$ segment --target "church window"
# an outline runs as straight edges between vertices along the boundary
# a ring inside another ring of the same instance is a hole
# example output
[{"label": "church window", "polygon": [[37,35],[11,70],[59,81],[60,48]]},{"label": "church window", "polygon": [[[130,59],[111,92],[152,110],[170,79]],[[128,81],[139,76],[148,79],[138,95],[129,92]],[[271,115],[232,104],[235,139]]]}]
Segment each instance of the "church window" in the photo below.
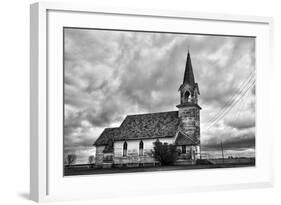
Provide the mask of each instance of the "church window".
[{"label": "church window", "polygon": [[139,155],[142,156],[143,156],[143,150],[144,144],[142,140],[141,140],[139,144]]},{"label": "church window", "polygon": [[182,145],[182,153],[184,153],[185,155],[186,151],[186,145]]},{"label": "church window", "polygon": [[125,141],[123,145],[123,155],[124,157],[127,156],[127,142]]}]

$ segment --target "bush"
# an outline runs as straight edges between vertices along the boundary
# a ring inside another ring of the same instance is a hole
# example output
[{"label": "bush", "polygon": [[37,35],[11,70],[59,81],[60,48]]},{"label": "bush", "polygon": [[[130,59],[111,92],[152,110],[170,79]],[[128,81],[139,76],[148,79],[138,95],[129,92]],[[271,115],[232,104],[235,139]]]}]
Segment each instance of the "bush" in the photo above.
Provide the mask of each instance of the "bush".
[{"label": "bush", "polygon": [[176,161],[177,157],[177,155],[176,146],[173,144],[163,143],[161,142],[157,139],[154,143],[153,155],[155,159],[159,161],[161,164],[162,165],[168,165],[172,164]]}]

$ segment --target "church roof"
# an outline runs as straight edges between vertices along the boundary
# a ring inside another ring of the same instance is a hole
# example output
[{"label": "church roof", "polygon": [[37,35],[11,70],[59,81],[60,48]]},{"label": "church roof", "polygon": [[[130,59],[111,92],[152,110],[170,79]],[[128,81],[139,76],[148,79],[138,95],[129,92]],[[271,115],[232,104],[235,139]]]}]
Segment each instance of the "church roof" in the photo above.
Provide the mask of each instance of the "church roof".
[{"label": "church roof", "polygon": [[147,114],[129,115],[124,120],[119,128],[106,128],[99,137],[93,145],[105,145],[112,139],[115,141],[122,140],[145,139],[151,139],[169,137],[174,137],[177,131],[179,123],[178,115],[178,111],[169,111],[171,112],[149,113]]},{"label": "church roof", "polygon": [[119,128],[105,128],[97,140],[95,141],[94,145],[108,145],[109,143],[110,142],[114,140],[114,136],[118,135],[119,133]]},{"label": "church roof", "polygon": [[183,83],[184,84],[188,84],[192,86],[196,85],[195,84],[195,80],[194,76],[193,71],[191,60],[190,54],[189,51],[188,51],[186,63],[184,76]]},{"label": "church roof", "polygon": [[169,137],[173,137],[175,134],[177,130],[179,122],[178,115],[178,111],[171,111],[169,112],[153,113],[137,115],[133,115],[127,116],[123,122],[120,127],[121,131],[121,136],[119,136],[120,141],[121,140],[128,139],[135,139],[152,138]]},{"label": "church roof", "polygon": [[196,136],[189,136],[181,132],[179,132],[176,139],[175,144],[178,145],[194,145],[198,144],[198,140],[194,137]]}]

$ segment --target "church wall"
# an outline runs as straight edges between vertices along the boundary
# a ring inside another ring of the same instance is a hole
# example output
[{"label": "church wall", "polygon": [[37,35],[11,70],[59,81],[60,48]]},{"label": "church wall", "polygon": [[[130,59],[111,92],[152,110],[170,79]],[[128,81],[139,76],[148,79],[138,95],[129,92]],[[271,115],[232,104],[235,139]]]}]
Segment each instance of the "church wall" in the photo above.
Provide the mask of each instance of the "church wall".
[{"label": "church wall", "polygon": [[[142,140],[144,145],[143,150],[143,155],[140,156],[139,149],[139,144],[141,140],[130,140],[126,141],[127,143],[127,156],[123,156],[123,145],[125,141],[118,141],[114,142],[114,163],[116,164],[137,163],[151,163],[155,162],[155,161],[152,155],[152,151],[154,146],[153,143],[157,140],[155,139],[144,139],[146,140]],[[173,138],[164,138],[159,140],[162,142],[173,143],[175,139]]]},{"label": "church wall", "polygon": [[[124,164],[145,163],[155,163],[155,160],[152,154],[152,152],[154,145],[153,143],[157,140],[155,139],[146,139],[141,141],[143,141],[143,155],[140,155],[139,150],[139,144],[141,140],[130,140],[126,141],[127,143],[127,156],[123,156],[123,145],[125,141],[115,141],[114,144],[114,149],[113,158],[114,164],[120,165]],[[198,154],[192,156],[192,160],[193,159],[199,158],[200,148],[199,146],[187,146],[186,149],[187,153],[180,156],[179,155],[179,159],[184,159],[193,151]],[[96,165],[103,165],[104,154],[103,151],[105,147],[106,146],[96,146]],[[175,139],[175,138],[162,138],[158,139],[163,143],[167,143],[169,144],[174,143]],[[177,146],[177,150],[182,150],[182,146]]]},{"label": "church wall", "polygon": [[96,157],[95,162],[97,165],[101,165],[103,162],[103,151],[105,147],[106,146],[96,146]]}]

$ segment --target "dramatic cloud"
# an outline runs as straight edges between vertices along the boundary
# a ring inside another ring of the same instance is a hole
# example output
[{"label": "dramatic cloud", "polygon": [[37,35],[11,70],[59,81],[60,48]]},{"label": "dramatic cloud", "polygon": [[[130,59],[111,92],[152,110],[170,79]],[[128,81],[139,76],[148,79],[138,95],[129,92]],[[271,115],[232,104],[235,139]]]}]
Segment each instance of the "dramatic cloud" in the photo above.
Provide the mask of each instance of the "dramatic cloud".
[{"label": "dramatic cloud", "polygon": [[254,152],[255,100],[255,88],[253,87],[255,78],[255,38],[218,36],[159,33],[113,31],[78,29],[64,29],[65,40],[64,44],[65,48],[64,58],[65,70],[65,114],[64,141],[65,153],[78,153],[83,156],[78,162],[84,162],[87,155],[94,154],[92,145],[105,127],[118,126],[126,115],[130,114],[176,110],[176,106],[179,102],[178,88],[182,82],[188,46],[190,50],[195,77],[200,89],[199,103],[202,108],[201,117],[201,139],[204,150],[216,150],[216,141],[224,141],[226,149],[242,153]]},{"label": "dramatic cloud", "polygon": [[255,126],[255,119],[251,116],[246,116],[248,117],[238,119],[228,120],[224,123],[229,126],[240,130],[250,128]]}]

